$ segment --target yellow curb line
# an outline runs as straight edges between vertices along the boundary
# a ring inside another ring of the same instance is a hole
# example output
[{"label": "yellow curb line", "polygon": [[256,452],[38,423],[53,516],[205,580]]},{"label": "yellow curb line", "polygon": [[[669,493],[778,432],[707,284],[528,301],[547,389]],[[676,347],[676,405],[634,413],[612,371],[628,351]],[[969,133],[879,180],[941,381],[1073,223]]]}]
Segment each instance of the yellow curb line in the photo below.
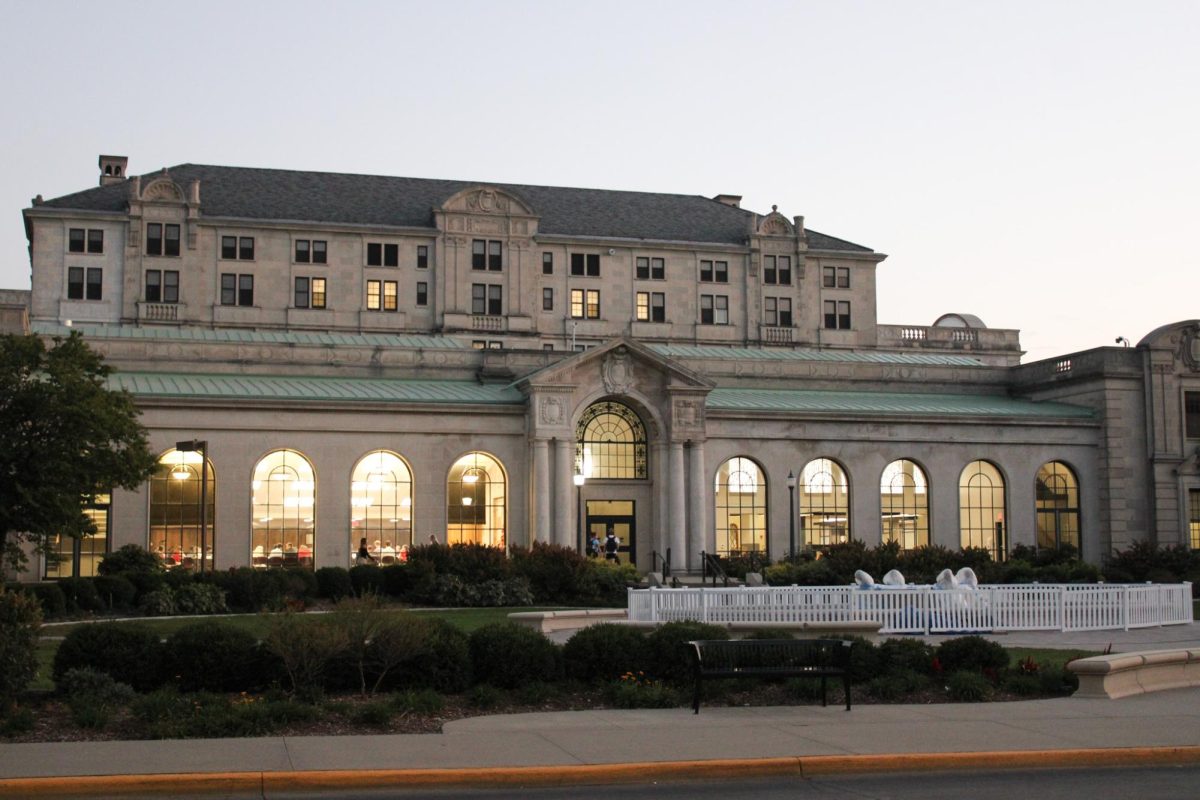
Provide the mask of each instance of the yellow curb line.
[{"label": "yellow curb line", "polygon": [[736,759],[522,767],[449,769],[343,770],[201,773],[21,778],[0,780],[0,796],[36,797],[129,794],[261,792],[291,790],[338,790],[388,787],[553,785],[634,783],[658,780],[791,775],[806,777],[843,774],[939,770],[1149,765],[1200,763],[1200,746],[1019,751],[807,756],[758,759]]}]

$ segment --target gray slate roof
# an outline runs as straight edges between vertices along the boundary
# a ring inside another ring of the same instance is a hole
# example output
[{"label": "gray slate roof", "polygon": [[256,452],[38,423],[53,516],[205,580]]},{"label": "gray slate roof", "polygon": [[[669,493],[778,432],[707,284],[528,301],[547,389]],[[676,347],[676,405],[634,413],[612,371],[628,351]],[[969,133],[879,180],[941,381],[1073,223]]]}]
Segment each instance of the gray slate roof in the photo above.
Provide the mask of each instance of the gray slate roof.
[{"label": "gray slate roof", "polygon": [[[547,234],[739,244],[746,240],[753,213],[700,196],[412,178],[185,164],[169,168],[169,176],[186,189],[190,180],[201,180],[201,212],[203,216],[433,228],[432,210],[463,189],[481,185],[497,186],[525,200],[540,217],[539,232]],[[127,185],[123,183],[93,188],[46,201],[44,207],[123,213],[126,209]],[[869,248],[808,229],[809,248],[858,252],[874,252]],[[143,175],[143,182],[154,179],[159,173]]]},{"label": "gray slate roof", "polygon": [[948,354],[898,353],[864,351],[773,348],[747,348],[705,345],[649,344],[648,348],[668,358],[692,359],[711,359],[741,361],[801,361],[878,363],[907,365],[983,367],[985,363],[975,356]]}]

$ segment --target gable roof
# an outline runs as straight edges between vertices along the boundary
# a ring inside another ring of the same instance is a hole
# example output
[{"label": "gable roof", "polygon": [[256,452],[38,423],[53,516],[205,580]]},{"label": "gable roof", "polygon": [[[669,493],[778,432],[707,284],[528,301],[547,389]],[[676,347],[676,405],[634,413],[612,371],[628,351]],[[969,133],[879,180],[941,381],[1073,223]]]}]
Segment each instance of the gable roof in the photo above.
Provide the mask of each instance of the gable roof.
[{"label": "gable roof", "polygon": [[[185,187],[193,180],[200,180],[202,216],[434,228],[432,210],[463,189],[486,185],[509,191],[529,202],[540,218],[539,233],[547,234],[729,244],[745,244],[754,213],[701,196],[510,184],[188,164],[169,167],[169,177]],[[42,207],[123,213],[127,207],[127,182],[89,189],[43,202]],[[815,249],[872,253],[872,249],[809,230],[809,245]],[[142,175],[145,182],[161,173]]]}]

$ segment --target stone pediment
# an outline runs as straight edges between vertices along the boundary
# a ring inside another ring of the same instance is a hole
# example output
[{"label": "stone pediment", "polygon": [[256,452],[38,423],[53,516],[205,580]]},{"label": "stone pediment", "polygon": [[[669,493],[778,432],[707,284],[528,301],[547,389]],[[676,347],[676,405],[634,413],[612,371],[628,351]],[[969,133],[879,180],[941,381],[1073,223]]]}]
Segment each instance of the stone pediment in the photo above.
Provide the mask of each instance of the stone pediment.
[{"label": "stone pediment", "polygon": [[777,211],[777,206],[772,206],[772,212],[758,219],[757,233],[766,236],[794,236],[796,232],[793,223]]},{"label": "stone pediment", "polygon": [[479,186],[463,190],[450,197],[442,206],[440,210],[447,213],[463,213],[485,215],[518,216],[535,216],[535,212],[529,204],[512,192],[495,187]]},{"label": "stone pediment", "polygon": [[674,387],[692,389],[704,393],[714,388],[714,384],[702,376],[626,337],[619,337],[603,345],[574,355],[522,378],[514,385],[528,395],[534,388],[576,383],[576,376],[591,369],[597,370],[606,393],[613,395],[626,394],[639,388],[639,374],[656,373],[661,381]]},{"label": "stone pediment", "polygon": [[169,177],[164,175],[150,181],[142,188],[139,199],[145,202],[159,202],[182,203],[186,200],[182,187]]}]

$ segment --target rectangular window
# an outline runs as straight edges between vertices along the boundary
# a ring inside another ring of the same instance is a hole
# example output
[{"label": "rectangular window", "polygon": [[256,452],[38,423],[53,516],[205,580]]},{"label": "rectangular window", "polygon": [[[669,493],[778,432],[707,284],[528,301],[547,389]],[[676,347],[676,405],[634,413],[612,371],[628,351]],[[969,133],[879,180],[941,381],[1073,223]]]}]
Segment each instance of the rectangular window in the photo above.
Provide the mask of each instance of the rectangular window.
[{"label": "rectangular window", "polygon": [[551,288],[543,288],[542,297],[543,311],[552,311],[554,307],[554,290]]},{"label": "rectangular window", "polygon": [[647,257],[637,257],[635,262],[636,270],[636,279],[641,279],[645,280],[650,278],[650,259]]},{"label": "rectangular window", "polygon": [[222,236],[221,258],[227,260],[254,260],[254,237]]},{"label": "rectangular window", "polygon": [[161,290],[161,271],[157,270],[147,270],[145,278],[145,287],[144,298],[146,302],[151,302],[156,303],[161,302],[162,291]]},{"label": "rectangular window", "polygon": [[104,231],[97,229],[70,228],[68,238],[68,251],[76,253],[103,253]]},{"label": "rectangular window", "polygon": [[822,272],[822,282],[823,288],[836,288],[836,269],[831,266],[824,266]]},{"label": "rectangular window", "polygon": [[570,311],[571,317],[579,319],[584,317],[584,303],[585,301],[584,290],[580,289],[572,289],[570,293]]},{"label": "rectangular window", "polygon": [[1184,398],[1185,416],[1185,427],[1186,437],[1190,439],[1200,439],[1200,392],[1185,392]]},{"label": "rectangular window", "polygon": [[488,267],[489,271],[500,271],[502,268],[502,243],[499,241],[488,241]]},{"label": "rectangular window", "polygon": [[763,259],[764,264],[763,273],[763,280],[764,284],[777,284],[778,280],[777,265],[777,258],[772,255],[766,255]]},{"label": "rectangular window", "polygon": [[700,263],[700,282],[711,282],[728,283],[728,265],[726,261],[720,261],[702,260]]},{"label": "rectangular window", "polygon": [[169,303],[178,303],[179,299],[179,272],[176,270],[164,270],[163,275],[162,302]]},{"label": "rectangular window", "polygon": [[1189,498],[1189,527],[1191,548],[1194,550],[1200,549],[1200,490],[1195,489],[1191,489],[1188,494]]},{"label": "rectangular window", "polygon": [[472,240],[472,269],[477,270],[500,271],[503,265],[502,252],[502,242],[497,240]]},{"label": "rectangular window", "polygon": [[849,288],[850,286],[849,268],[842,267],[837,269],[837,288]]},{"label": "rectangular window", "polygon": [[323,264],[327,263],[327,242],[324,240],[312,240],[312,263],[317,264]]},{"label": "rectangular window", "polygon": [[847,330],[851,328],[850,303],[846,301],[824,301],[824,328],[829,329],[843,329]]},{"label": "rectangular window", "polygon": [[588,319],[600,319],[600,291],[588,289],[586,295],[587,304],[586,313]]},{"label": "rectangular window", "polygon": [[788,298],[779,298],[779,326],[784,327],[790,327],[792,324],[792,313],[791,309],[792,301]]},{"label": "rectangular window", "polygon": [[665,322],[665,294],[656,292],[651,294],[651,322]]},{"label": "rectangular window", "polygon": [[571,274],[577,276],[600,277],[600,258],[599,254],[589,254],[573,253],[571,256]]},{"label": "rectangular window", "polygon": [[221,305],[236,305],[237,301],[236,286],[236,275],[231,273],[223,273],[221,276],[221,297],[220,301]]},{"label": "rectangular window", "polygon": [[572,276],[583,276],[585,272],[585,261],[584,254],[580,253],[572,253],[570,256],[570,271]]},{"label": "rectangular window", "polygon": [[104,247],[104,230],[89,229],[87,232],[87,253],[103,253]]},{"label": "rectangular window", "polygon": [[486,270],[486,248],[487,244],[485,240],[473,240],[472,245],[472,270]]},{"label": "rectangular window", "polygon": [[311,240],[299,239],[295,241],[295,248],[294,261],[297,263],[311,263]]},{"label": "rectangular window", "polygon": [[479,315],[499,315],[503,314],[502,305],[502,285],[472,284],[472,313]]},{"label": "rectangular window", "polygon": [[839,329],[850,330],[851,328],[850,303],[847,301],[838,301],[838,325]]},{"label": "rectangular window", "polygon": [[714,325],[721,325],[728,324],[728,297],[721,295],[701,295],[701,324]]},{"label": "rectangular window", "polygon": [[778,284],[783,285],[791,285],[791,260],[790,256],[778,256]]},{"label": "rectangular window", "polygon": [[85,296],[87,300],[102,300],[102,268],[86,268],[86,289]]},{"label": "rectangular window", "polygon": [[231,236],[221,236],[221,259],[226,260],[233,260],[237,258],[237,237]]},{"label": "rectangular window", "polygon": [[326,278],[312,278],[311,283],[311,298],[312,308],[317,309],[322,309],[326,308]]},{"label": "rectangular window", "polygon": [[309,279],[306,277],[295,277],[294,302],[294,307],[303,309],[309,307]]},{"label": "rectangular window", "polygon": [[542,253],[542,274],[547,275],[552,275],[554,270],[553,268],[554,264],[553,253],[547,252]]},{"label": "rectangular window", "polygon": [[254,237],[239,237],[238,244],[238,256],[239,260],[253,260],[255,256],[254,253]]},{"label": "rectangular window", "polygon": [[367,266],[382,266],[382,250],[383,246],[381,243],[369,242],[367,245]]},{"label": "rectangular window", "polygon": [[398,309],[398,285],[397,281],[388,280],[383,282],[383,310],[389,312],[396,312]]},{"label": "rectangular window", "polygon": [[164,255],[170,257],[178,257],[180,254],[180,225],[176,224],[166,224],[164,227],[165,238],[164,245]]},{"label": "rectangular window", "polygon": [[77,253],[81,253],[85,252],[85,239],[86,233],[84,229],[80,228],[71,228],[69,231],[69,243],[68,248],[69,252]]},{"label": "rectangular window", "polygon": [[416,283],[416,297],[415,301],[417,306],[424,307],[428,305],[428,283],[423,281]]},{"label": "rectangular window", "polygon": [[651,279],[657,280],[661,280],[665,279],[665,260],[662,258],[651,258]]},{"label": "rectangular window", "polygon": [[254,275],[242,274],[238,276],[238,305],[248,307],[254,305]]},{"label": "rectangular window", "polygon": [[502,287],[499,285],[488,285],[488,313],[491,315],[499,315],[503,314],[502,305]]},{"label": "rectangular window", "polygon": [[399,248],[398,244],[384,244],[383,249],[383,266],[388,267],[398,267],[399,261],[399,255],[398,257]]},{"label": "rectangular window", "polygon": [[764,323],[769,326],[790,327],[792,323],[791,306],[791,299],[769,297],[764,299]]},{"label": "rectangular window", "polygon": [[417,269],[427,269],[429,265],[429,258],[428,251],[429,249],[427,245],[417,245]]},{"label": "rectangular window", "polygon": [[381,309],[381,280],[367,280],[367,310],[374,310],[376,311]]},{"label": "rectangular window", "polygon": [[713,262],[710,260],[701,260],[700,265],[700,282],[713,282]]},{"label": "rectangular window", "polygon": [[[638,321],[649,321],[649,292],[636,292],[635,319]],[[647,275],[648,273],[648,263],[647,265]]]},{"label": "rectangular window", "polygon": [[68,267],[67,295],[67,299],[78,300],[83,299],[84,293],[84,269],[81,267]]},{"label": "rectangular window", "polygon": [[149,256],[157,256],[162,255],[163,246],[162,231],[162,223],[148,223],[146,229],[146,240],[145,253]]}]

